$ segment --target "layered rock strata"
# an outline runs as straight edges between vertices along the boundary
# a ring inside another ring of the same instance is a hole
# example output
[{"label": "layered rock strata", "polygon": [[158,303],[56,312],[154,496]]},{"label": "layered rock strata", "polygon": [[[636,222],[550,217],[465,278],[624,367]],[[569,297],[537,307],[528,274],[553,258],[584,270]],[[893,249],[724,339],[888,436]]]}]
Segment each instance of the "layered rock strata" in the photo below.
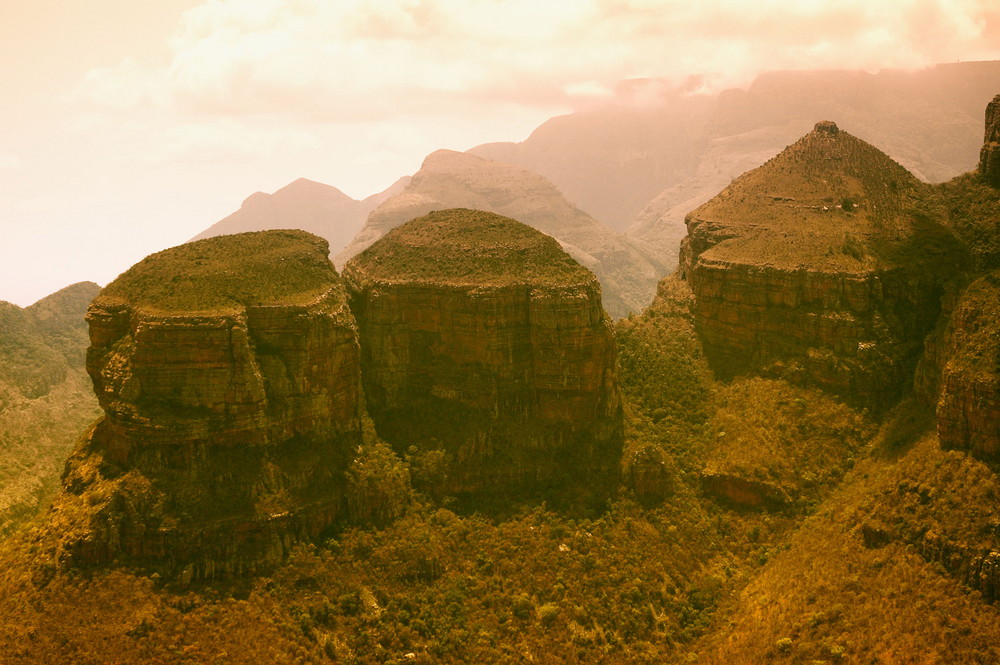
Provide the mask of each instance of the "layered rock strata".
[{"label": "layered rock strata", "polygon": [[996,95],[987,107],[985,117],[985,130],[984,143],[980,153],[979,172],[982,178],[986,183],[995,188],[1000,188],[1000,95]]},{"label": "layered rock strata", "polygon": [[560,249],[555,240],[511,219],[485,212],[459,209],[432,213],[395,229],[344,266],[343,273],[361,332],[363,374],[367,405],[381,437],[419,462],[421,455],[438,452],[446,467],[435,489],[456,493],[503,493],[542,489],[570,478],[580,486],[613,476],[621,446],[622,420],[614,339],[596,278]]},{"label": "layered rock strata", "polygon": [[105,288],[88,310],[91,343],[86,364],[104,414],[66,466],[62,509],[80,512],[82,523],[66,546],[67,554],[80,565],[117,560],[162,568],[186,577],[207,577],[278,561],[293,541],[316,537],[333,522],[341,509],[345,470],[360,439],[362,408],[357,330],[341,281],[327,258],[327,242],[302,231],[270,231],[207,239],[161,252],[145,259]]},{"label": "layered rock strata", "polygon": [[997,316],[1000,306],[1000,271],[995,271],[973,282],[964,292],[951,317],[940,341],[939,356],[942,362],[938,385],[936,406],[938,435],[943,446],[966,450],[983,459],[1000,460],[1000,321]]},{"label": "layered rock strata", "polygon": [[881,409],[907,384],[924,338],[938,316],[943,286],[967,261],[960,243],[926,212],[927,187],[877,149],[840,130],[833,122],[820,122],[815,130],[762,166],[741,176],[713,199],[688,215],[688,235],[682,243],[680,271],[696,295],[695,321],[714,369],[724,377],[752,371],[813,384],[860,404]]}]

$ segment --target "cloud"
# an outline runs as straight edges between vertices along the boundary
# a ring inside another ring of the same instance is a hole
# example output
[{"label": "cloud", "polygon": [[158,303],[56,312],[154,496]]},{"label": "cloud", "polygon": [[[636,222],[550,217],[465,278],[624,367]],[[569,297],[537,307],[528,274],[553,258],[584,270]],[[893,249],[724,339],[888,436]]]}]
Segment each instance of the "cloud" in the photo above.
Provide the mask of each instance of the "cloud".
[{"label": "cloud", "polygon": [[610,88],[623,79],[641,77],[681,78],[690,74],[712,74],[718,85],[746,84],[761,69],[918,67],[946,60],[1000,57],[996,40],[1000,11],[991,0],[843,0],[834,4],[812,0],[758,0],[751,9],[744,0],[587,0],[539,3],[535,0],[344,0],[212,0],[185,12],[170,41],[173,57],[167,65],[144,69],[128,59],[115,67],[92,71],[83,83],[88,100],[114,108],[169,103],[188,112],[210,115],[261,114],[293,116],[316,122],[367,120],[405,115],[438,114],[461,116],[491,102],[551,108],[592,101],[595,91]]},{"label": "cloud", "polygon": [[22,162],[16,155],[7,153],[0,153],[0,172],[6,171],[9,172],[13,172],[21,170],[22,166]]}]

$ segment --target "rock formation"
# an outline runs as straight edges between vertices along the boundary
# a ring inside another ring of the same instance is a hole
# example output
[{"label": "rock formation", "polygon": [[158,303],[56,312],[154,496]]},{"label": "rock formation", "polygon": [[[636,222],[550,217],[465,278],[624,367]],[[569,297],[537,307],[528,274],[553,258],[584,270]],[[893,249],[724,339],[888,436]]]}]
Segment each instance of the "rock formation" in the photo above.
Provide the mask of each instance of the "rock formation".
[{"label": "rock formation", "polygon": [[973,168],[980,145],[982,106],[994,96],[1000,75],[1000,61],[941,64],[918,71],[885,69],[877,73],[842,70],[762,72],[748,88],[713,92],[713,81],[694,78],[679,85],[662,80],[634,80],[620,85],[608,104],[549,119],[521,143],[493,143],[475,147],[469,152],[529,169],[553,182],[571,202],[612,228],[654,249],[658,259],[674,269],[677,243],[684,233],[684,217],[746,171],[759,166],[810,130],[817,118],[836,118],[842,127],[884,151],[924,181],[943,182]]},{"label": "rock formation", "polygon": [[452,208],[469,208],[485,210],[513,218],[555,238],[572,257],[596,274],[602,285],[605,307],[612,316],[619,317],[644,309],[652,299],[658,280],[667,270],[637,246],[570,204],[554,186],[544,178],[525,169],[464,153],[441,150],[428,156],[405,190],[389,199],[372,212],[365,226],[347,249],[336,256],[335,262],[340,265],[376,241],[391,229],[431,211]]},{"label": "rock formation", "polygon": [[985,117],[985,130],[984,143],[980,153],[979,172],[984,181],[992,187],[1000,188],[1000,95],[997,95],[987,107]]},{"label": "rock formation", "polygon": [[688,234],[682,245],[680,270],[696,295],[695,320],[713,368],[724,377],[752,371],[813,384],[860,404],[881,409],[906,387],[925,335],[938,317],[943,284],[964,266],[967,257],[957,239],[934,219],[927,186],[872,146],[838,129],[833,122],[820,122],[814,130],[761,167],[743,175],[712,200],[688,214]]},{"label": "rock formation", "polygon": [[367,405],[380,435],[402,453],[410,452],[418,475],[421,456],[437,453],[447,466],[437,488],[456,493],[494,493],[532,491],[570,479],[582,488],[613,476],[621,446],[622,416],[617,382],[616,347],[609,321],[601,306],[600,288],[594,276],[561,250],[554,240],[511,219],[485,212],[460,209],[432,213],[393,230],[345,265],[343,273],[361,333],[362,365]]},{"label": "rock formation", "polygon": [[1000,271],[994,271],[972,283],[964,292],[950,319],[941,342],[940,356],[943,361],[940,376],[936,406],[938,435],[943,446],[966,450],[983,459],[1000,459],[1000,320],[997,315],[1000,310]]},{"label": "rock formation", "polygon": [[342,284],[329,261],[326,241],[301,231],[270,231],[206,239],[161,252],[139,262],[104,289],[88,310],[91,340],[86,364],[104,414],[66,466],[63,494],[55,509],[75,518],[64,550],[76,565],[116,561],[152,566],[183,578],[204,577],[278,561],[293,540],[316,537],[333,522],[342,504],[345,470],[361,437],[362,405],[357,331]]}]

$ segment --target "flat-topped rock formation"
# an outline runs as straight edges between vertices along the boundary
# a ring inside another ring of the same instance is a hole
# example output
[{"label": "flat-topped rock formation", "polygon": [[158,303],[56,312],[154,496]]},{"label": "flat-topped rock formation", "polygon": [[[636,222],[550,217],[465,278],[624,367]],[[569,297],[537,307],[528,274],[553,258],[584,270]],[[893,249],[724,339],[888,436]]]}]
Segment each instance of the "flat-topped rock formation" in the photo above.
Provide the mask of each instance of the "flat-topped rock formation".
[{"label": "flat-topped rock formation", "polygon": [[880,408],[901,392],[909,380],[924,338],[939,314],[942,287],[967,261],[959,240],[938,223],[927,187],[874,147],[842,131],[832,122],[819,122],[814,130],[764,165],[741,176],[717,196],[688,215],[688,234],[682,245],[680,270],[696,296],[695,319],[713,369],[725,377],[751,371],[812,383],[859,404]]},{"label": "flat-topped rock formation", "polygon": [[76,564],[116,561],[153,566],[186,577],[206,577],[278,561],[292,541],[318,536],[337,516],[342,500],[344,470],[360,440],[362,405],[357,331],[342,284],[327,257],[328,247],[324,240],[300,231],[269,231],[206,239],[154,254],[129,269],[101,292],[88,311],[91,341],[86,364],[104,414],[67,465],[58,510],[78,516],[65,550]]},{"label": "flat-topped rock formation", "polygon": [[570,479],[581,487],[613,478],[621,445],[622,420],[614,338],[595,277],[564,252],[555,240],[514,220],[487,212],[458,209],[431,213],[392,230],[345,266],[343,273],[361,332],[362,364],[367,405],[380,435],[402,453],[442,453],[447,460],[447,473],[437,491],[498,494],[536,491]]}]

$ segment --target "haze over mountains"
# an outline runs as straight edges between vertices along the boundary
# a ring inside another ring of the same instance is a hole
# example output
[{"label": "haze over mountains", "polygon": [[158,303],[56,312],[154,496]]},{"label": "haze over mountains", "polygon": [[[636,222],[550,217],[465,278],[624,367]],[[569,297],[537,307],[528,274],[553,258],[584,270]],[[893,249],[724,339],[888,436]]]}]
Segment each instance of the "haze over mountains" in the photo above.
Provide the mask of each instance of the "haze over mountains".
[{"label": "haze over mountains", "polygon": [[324,237],[330,243],[331,251],[338,251],[349,243],[361,228],[368,214],[386,199],[402,190],[410,178],[404,177],[386,190],[360,201],[351,198],[335,187],[301,178],[271,194],[260,192],[254,193],[243,202],[240,209],[197,235],[192,240],[227,234],[287,227],[294,219],[294,227]]},{"label": "haze over mountains", "polygon": [[[579,211],[638,243],[657,267],[655,278],[664,275],[676,266],[678,246],[685,233],[683,215],[707,200],[743,172],[761,164],[808,131],[818,119],[833,119],[839,127],[882,149],[920,179],[938,183],[973,168],[982,137],[982,110],[1000,78],[1000,62],[974,62],[942,65],[918,71],[884,70],[876,74],[854,71],[771,72],[760,75],[747,90],[734,89],[711,95],[701,93],[698,77],[674,88],[654,79],[621,83],[614,104],[550,119],[523,142],[482,144],[469,153],[519,167],[543,176]],[[373,218],[361,235],[364,218],[407,184],[403,178],[386,191],[361,201],[352,201],[334,188],[297,181],[270,196],[255,193],[239,211],[197,236],[292,226],[327,237],[338,266],[358,250],[341,251],[349,244],[362,248],[376,237],[372,232],[387,222]],[[486,203],[482,193],[460,196],[455,192],[433,202],[434,195],[418,206],[413,188],[403,200],[420,215],[436,207],[479,206],[520,219],[526,211],[510,207],[517,197]],[[610,235],[592,222],[560,240],[596,258],[587,248],[605,246]],[[647,287],[625,289],[641,296],[610,307],[615,315],[639,310],[652,295],[647,278],[632,276],[624,280],[647,279]],[[552,195],[547,213],[541,200],[533,201],[535,217],[568,215]],[[648,261],[620,258],[618,263],[637,275],[649,271]],[[578,252],[577,258],[601,275],[608,272]],[[424,170],[440,162],[437,152],[425,161]],[[483,163],[468,159],[464,164],[472,170]],[[548,233],[553,232],[532,221],[528,222]]]},{"label": "haze over mountains", "polygon": [[[272,195],[257,194],[219,227],[284,225],[298,217],[325,235],[361,227],[332,263],[327,240],[300,230],[267,230],[205,238],[149,255],[105,288],[76,284],[26,309],[0,302],[0,529],[18,527],[0,538],[0,660],[13,663],[346,662],[368,665],[391,663],[768,663],[1000,663],[1000,99],[996,83],[968,156],[975,166],[942,184],[927,183],[871,143],[822,116],[781,150],[686,210],[676,272],[658,252],[585,213],[539,172],[468,152],[434,151],[413,176],[376,201],[353,201],[334,188],[301,179]],[[791,123],[783,104],[746,101],[745,113],[711,116],[729,132],[706,152],[695,175],[658,199],[668,211],[720,175],[709,164],[752,162]],[[915,135],[965,125],[960,112],[888,78],[884,135],[905,137],[928,171],[960,155]],[[663,244],[677,221],[649,213],[651,238]],[[815,99],[842,89],[833,74],[815,80]],[[954,100],[980,95],[980,83],[954,89]],[[693,106],[677,122],[700,123]]]}]

